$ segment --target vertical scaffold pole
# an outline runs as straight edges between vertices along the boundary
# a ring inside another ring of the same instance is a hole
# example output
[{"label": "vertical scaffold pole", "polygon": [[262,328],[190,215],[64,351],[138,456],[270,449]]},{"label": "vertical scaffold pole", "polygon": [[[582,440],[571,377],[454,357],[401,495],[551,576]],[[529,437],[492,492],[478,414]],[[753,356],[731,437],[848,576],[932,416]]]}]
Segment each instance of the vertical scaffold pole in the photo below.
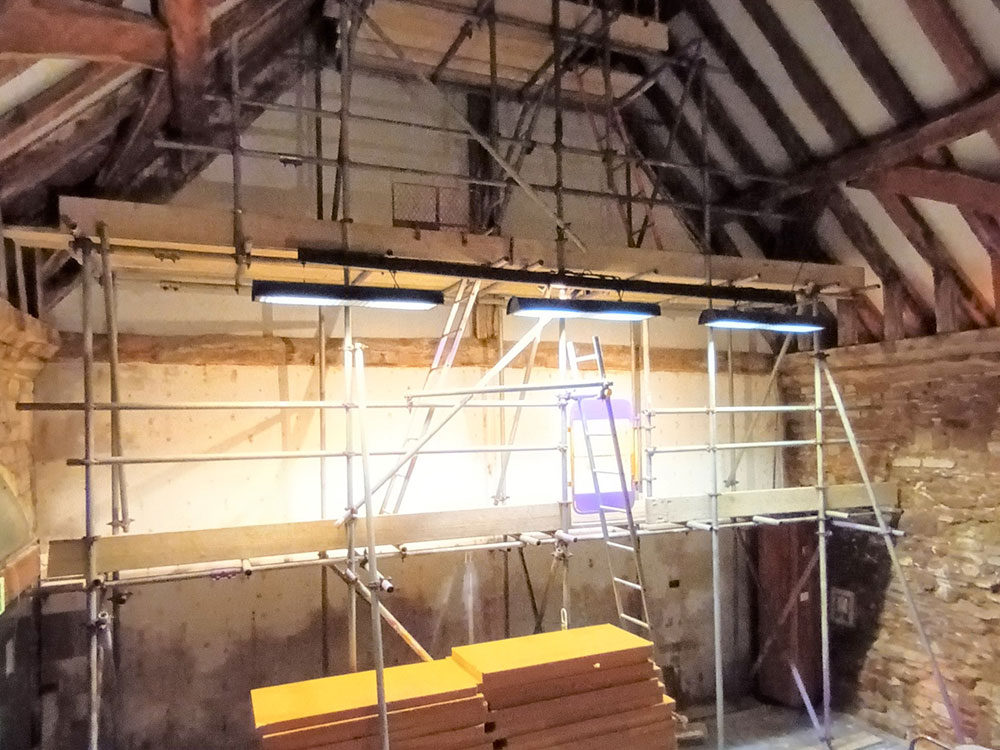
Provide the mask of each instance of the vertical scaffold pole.
[{"label": "vertical scaffold pole", "polygon": [[708,326],[707,331],[708,411],[710,465],[711,544],[713,595],[713,627],[717,747],[721,750],[725,747],[724,711],[724,693],[721,589],[722,585],[720,556],[719,479],[718,475],[719,465],[717,445],[718,441],[717,428],[717,354],[714,329]]},{"label": "vertical scaffold pole", "polygon": [[232,162],[233,196],[233,241],[237,262],[237,288],[241,282],[242,273],[246,266],[246,240],[243,219],[242,174],[242,151],[240,127],[241,109],[241,98],[239,66],[239,34],[234,34],[229,43],[230,61],[231,154]]},{"label": "vertical scaffold pole", "polygon": [[[114,403],[120,402],[119,351],[116,293],[116,280],[111,268],[110,245],[106,224],[99,222],[97,228],[100,241],[101,272],[108,344],[109,382],[110,400]],[[123,531],[128,532],[130,522],[128,504],[128,497],[124,466],[114,466],[112,470],[112,533],[117,534]],[[111,428],[111,452],[115,457],[123,454],[121,431],[121,412],[114,409],[110,414]]]},{"label": "vertical scaffold pole", "polygon": [[652,403],[649,325],[648,320],[642,320],[641,325],[642,371],[642,391],[643,397],[642,414],[645,436],[643,447],[644,476],[643,478],[646,496],[651,498],[653,494],[653,422]]},{"label": "vertical scaffold pole", "polygon": [[553,97],[554,119],[554,139],[553,148],[555,159],[555,191],[556,213],[558,219],[556,231],[556,245],[557,267],[562,272],[565,268],[565,255],[566,233],[562,224],[564,219],[563,174],[563,149],[564,127],[562,104],[562,78],[564,67],[564,61],[562,55],[562,35],[560,10],[561,0],[552,0],[552,26],[551,31],[553,46]]},{"label": "vertical scaffold pole", "polygon": [[[330,674],[329,622],[329,569],[324,566],[321,570],[321,655],[322,671],[325,676]],[[317,307],[317,334],[318,354],[317,361],[318,397],[321,402],[325,402],[327,397],[326,381],[327,375],[327,337],[326,322],[323,307]],[[324,519],[328,517],[327,457],[319,458],[319,503],[320,517]],[[319,424],[319,443],[320,451],[327,452],[327,417],[325,408],[321,407],[318,412]]]},{"label": "vertical scaffold pole", "polygon": [[[831,688],[830,639],[828,589],[828,552],[827,495],[825,479],[825,461],[823,441],[824,431],[824,412],[822,365],[825,354],[822,350],[821,332],[814,332],[813,337],[813,376],[815,413],[817,514],[819,597],[820,615],[822,678],[822,698],[823,708],[821,741],[829,743],[831,739]],[[814,315],[818,313],[818,302],[813,300],[812,311]]]},{"label": "vertical scaffold pole", "polygon": [[[570,484],[569,437],[569,399],[567,393],[560,400],[560,454],[561,476],[560,499],[560,526],[563,531],[568,531],[572,523],[571,499],[569,490]],[[564,544],[558,545],[554,554],[561,556],[562,568],[562,606],[567,626],[569,622],[570,603],[569,566],[569,553]],[[565,319],[559,319],[558,340],[558,358],[560,378],[564,383],[568,373],[567,348],[568,343]]]},{"label": "vertical scaffold pole", "polygon": [[[342,3],[339,27],[341,100],[340,104],[337,172],[339,193],[335,188],[333,216],[336,220],[339,207],[343,248],[349,250],[351,213],[350,144],[350,110],[352,97],[353,45],[355,11],[353,3]],[[347,522],[347,569],[350,574],[357,575],[355,519],[356,512],[353,489],[353,376],[352,366],[354,351],[351,308],[344,306],[344,369],[345,389],[348,405],[345,411],[346,454],[346,507],[351,516]],[[357,597],[353,587],[349,587],[348,610],[348,656],[351,671],[358,671],[357,641]],[[344,285],[350,284],[350,270],[344,269]]]},{"label": "vertical scaffold pole", "polygon": [[356,348],[354,354],[356,373],[356,399],[358,411],[358,431],[361,455],[366,525],[367,567],[369,574],[368,586],[371,596],[372,654],[375,668],[378,711],[382,750],[389,750],[389,734],[384,679],[384,659],[381,624],[380,603],[381,582],[378,572],[373,505],[366,422],[366,391],[363,349]]},{"label": "vertical scaffold pole", "polygon": [[92,461],[94,453],[94,413],[93,372],[94,368],[93,327],[91,311],[93,292],[92,259],[92,245],[88,238],[79,244],[81,249],[83,368],[84,411],[84,458],[85,537],[87,546],[86,570],[87,574],[88,671],[88,750],[98,750],[99,745],[100,709],[100,678],[99,633],[102,625],[99,618],[100,588],[96,566],[96,509],[95,505]]},{"label": "vertical scaffold pole", "polygon": [[[353,515],[347,522],[346,530],[347,544],[347,571],[353,576],[357,577],[357,564],[354,510],[353,453],[354,447],[353,432],[353,352],[352,309],[348,306],[344,306],[344,330],[343,343],[345,399],[348,404],[344,412],[345,424],[345,487],[346,509]],[[350,671],[354,672],[358,671],[357,639],[357,597],[353,586],[348,585],[348,658]],[[344,271],[345,283],[349,280],[349,270]]]},{"label": "vertical scaffold pole", "polygon": [[[725,709],[721,590],[722,584],[720,555],[719,478],[717,391],[717,348],[713,329],[708,326],[707,360],[709,399],[708,411],[710,458],[711,541],[713,596],[714,665],[715,677],[717,747],[721,750],[725,747]],[[700,166],[702,210],[702,249],[706,259],[707,283],[712,284],[711,249],[711,212],[709,192],[709,172],[707,93],[706,67],[703,63],[699,72],[701,78],[699,110],[700,116]]]}]

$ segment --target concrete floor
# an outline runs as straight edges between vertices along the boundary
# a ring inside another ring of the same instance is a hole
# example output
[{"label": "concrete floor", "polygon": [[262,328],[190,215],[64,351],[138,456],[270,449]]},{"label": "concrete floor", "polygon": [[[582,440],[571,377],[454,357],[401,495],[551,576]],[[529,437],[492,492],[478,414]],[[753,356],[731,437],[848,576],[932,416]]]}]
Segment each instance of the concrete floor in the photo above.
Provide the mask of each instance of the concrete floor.
[{"label": "concrete floor", "polygon": [[[759,704],[729,712],[726,719],[727,747],[742,750],[821,750],[824,746],[820,744],[807,714],[803,711]],[[833,714],[833,750],[906,750],[907,741],[883,733],[846,714]],[[710,716],[698,719],[704,721],[710,732],[708,741],[699,746],[688,746],[693,750],[698,747],[710,750],[715,747],[714,728],[714,719]]]}]

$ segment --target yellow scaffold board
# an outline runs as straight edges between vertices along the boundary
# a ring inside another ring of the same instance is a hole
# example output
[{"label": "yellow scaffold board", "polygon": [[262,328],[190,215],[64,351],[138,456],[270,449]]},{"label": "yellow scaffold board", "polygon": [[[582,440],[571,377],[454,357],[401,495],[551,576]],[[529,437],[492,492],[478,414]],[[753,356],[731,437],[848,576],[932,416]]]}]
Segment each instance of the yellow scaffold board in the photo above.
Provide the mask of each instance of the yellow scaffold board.
[{"label": "yellow scaffold board", "polygon": [[452,658],[478,679],[485,688],[494,688],[566,675],[589,672],[596,669],[618,667],[651,659],[653,643],[612,625],[599,625],[456,647],[452,651]]},{"label": "yellow scaffold board", "polygon": [[[365,671],[251,690],[251,700],[257,729],[273,732],[293,729],[370,714],[377,704],[375,671]],[[477,682],[451,658],[385,668],[386,705],[392,710],[476,696],[478,690]]]}]

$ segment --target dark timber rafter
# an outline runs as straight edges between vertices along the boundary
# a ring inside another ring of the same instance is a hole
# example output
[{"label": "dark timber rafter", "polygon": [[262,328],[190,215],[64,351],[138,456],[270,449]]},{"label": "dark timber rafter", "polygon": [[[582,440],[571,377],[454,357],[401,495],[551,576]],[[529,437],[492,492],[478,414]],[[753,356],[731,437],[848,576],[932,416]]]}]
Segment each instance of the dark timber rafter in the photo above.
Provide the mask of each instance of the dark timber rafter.
[{"label": "dark timber rafter", "polygon": [[[934,159],[945,168],[900,166],[851,183],[872,190],[926,198],[956,204],[970,228],[989,254],[993,271],[994,301],[1000,300],[1000,228],[995,218],[976,212],[984,210],[984,204],[976,198],[997,193],[971,176],[964,180],[956,171],[954,157],[943,147],[934,151]],[[864,77],[887,110],[899,122],[917,122],[923,117],[922,109],[853,6],[836,0],[815,0],[838,38],[850,54]],[[928,3],[914,3],[931,38],[936,48],[959,44],[971,51],[971,41],[965,38],[956,18],[949,8],[936,7],[937,13]],[[942,59],[952,59],[953,74],[964,85],[966,96],[989,85],[989,77],[985,64],[966,53],[961,55],[942,55]],[[969,73],[970,62],[978,69]]]},{"label": "dark timber rafter", "polygon": [[[956,83],[967,97],[988,89],[992,82],[991,72],[951,6],[938,0],[907,0],[911,11]],[[959,193],[955,199],[947,201],[958,205],[973,232],[988,253],[991,264],[995,304],[1000,305],[1000,247],[1000,224],[995,217],[976,213],[974,203],[959,201],[963,194]],[[996,124],[986,129],[994,143],[1000,148],[1000,124]],[[954,160],[945,160],[945,166],[954,166]]]},{"label": "dark timber rafter", "polygon": [[[823,81],[803,51],[766,0],[742,0],[743,5],[774,50],[799,92],[842,152],[862,142],[863,138],[833,94]],[[964,274],[942,243],[907,200],[898,197],[876,194],[888,214],[932,268],[935,282],[959,289],[962,310],[975,325],[990,325],[995,320],[993,308]],[[951,322],[959,319],[952,309],[945,310],[938,303],[952,304],[956,295],[935,293],[935,310],[939,330],[954,328]]]},{"label": "dark timber rafter", "polygon": [[163,28],[154,20],[137,12],[80,0],[3,0],[0,4],[0,56],[47,57],[70,57],[99,62],[124,63],[163,70],[167,61],[167,40]]},{"label": "dark timber rafter", "polygon": [[170,66],[173,107],[170,118],[175,129],[184,135],[193,136],[203,133],[206,126],[207,105],[205,100],[210,76],[208,68],[211,24],[208,13],[207,0],[160,0],[158,5],[160,14],[168,29],[171,45]]},{"label": "dark timber rafter", "polygon": [[[811,150],[777,100],[709,4],[700,2],[691,4],[689,11],[693,20],[727,66],[737,84],[746,92],[793,162],[799,169],[813,160]],[[879,276],[885,287],[904,277],[849,200],[830,200],[828,205],[834,216],[851,238],[858,250]],[[918,294],[908,287],[899,289],[900,307],[910,310],[912,320],[918,321],[921,327],[910,332],[919,333],[931,329],[925,322],[932,320],[933,316]],[[898,338],[903,318],[893,321],[887,316],[885,320],[885,338]]]},{"label": "dark timber rafter", "polygon": [[[916,122],[923,118],[922,108],[874,37],[853,5],[835,0],[815,0],[830,26],[888,112],[899,122]],[[987,250],[992,261],[994,291],[1000,289],[1000,232],[994,231],[996,222],[993,218],[975,213],[976,205],[959,200],[948,200],[943,190],[946,185],[955,191],[951,195],[971,195],[974,191],[973,185],[964,185],[966,191],[960,191],[954,181],[945,179],[934,180],[934,175],[928,175],[929,190],[913,189],[916,175],[912,172],[921,168],[907,166],[894,169],[851,184],[877,192],[901,194],[957,203],[967,223]],[[943,146],[935,151],[936,160],[948,167],[953,167],[955,162],[949,151]],[[994,292],[995,305],[1000,295]],[[979,83],[984,87],[989,82],[984,80]],[[934,187],[943,188],[935,192]]]}]

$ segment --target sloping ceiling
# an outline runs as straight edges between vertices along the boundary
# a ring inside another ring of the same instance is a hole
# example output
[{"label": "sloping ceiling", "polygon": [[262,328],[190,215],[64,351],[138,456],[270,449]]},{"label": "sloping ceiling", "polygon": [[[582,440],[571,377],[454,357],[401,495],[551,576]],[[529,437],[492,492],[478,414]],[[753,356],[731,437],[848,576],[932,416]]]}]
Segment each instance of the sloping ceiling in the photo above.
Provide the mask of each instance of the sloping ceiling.
[{"label": "sloping ceiling", "polygon": [[[1000,61],[1000,3],[992,0],[701,0],[687,3],[671,24],[676,48],[701,38],[710,61],[729,72],[709,76],[709,87],[721,106],[714,127],[726,120],[743,143],[731,136],[722,148],[714,143],[710,154],[720,163],[784,173],[801,171],[906,126],[933,118],[942,108],[955,107],[992,89]],[[1000,121],[996,128],[981,130],[925,152],[916,151],[899,160],[913,169],[857,170],[856,180],[837,181],[834,192],[819,197],[821,210],[812,220],[821,252],[841,262],[864,263],[872,280],[883,286],[868,295],[873,309],[885,310],[885,296],[902,295],[906,300],[905,326],[911,332],[995,324],[994,266],[1000,243],[988,198],[972,210],[960,188],[1000,196],[993,181],[1000,172]],[[762,236],[730,223],[723,231],[739,244],[761,240]],[[808,229],[779,235],[778,242],[806,244]],[[681,81],[667,78],[662,85],[676,104]],[[796,247],[768,250],[794,256]],[[957,314],[947,308],[957,297],[961,308]]]},{"label": "sloping ceiling", "polygon": [[[711,195],[724,203],[781,210],[796,217],[790,223],[750,217],[717,217],[712,245],[715,252],[809,260],[819,258],[866,266],[872,286],[856,306],[867,338],[887,338],[995,324],[1000,281],[1000,96],[995,81],[1000,73],[1000,0],[664,0],[658,7],[671,24],[672,49],[704,53],[711,68],[704,95],[712,123],[707,155],[724,169],[792,177],[787,185],[728,177],[712,180]],[[242,77],[252,98],[272,98],[295,79],[299,69],[285,52],[320,14],[319,4],[306,0],[162,0],[152,8],[142,0],[131,0],[122,7],[84,0],[0,0],[0,203],[9,220],[44,219],[58,190],[149,200],[165,198],[205,165],[207,158],[155,151],[152,139],[164,131],[223,144],[228,137],[225,104],[206,105],[204,93],[225,90],[229,72],[229,43],[239,33]],[[625,113],[638,142],[649,156],[663,156],[679,104],[685,102],[670,154],[698,161],[698,86],[685,98],[683,69],[668,71]],[[686,200],[701,194],[697,174],[659,172],[668,193]],[[653,62],[619,56],[614,64],[634,75],[652,68]],[[103,31],[101,49],[80,43],[81,31]],[[70,20],[77,34],[59,33]],[[893,149],[864,149],[888,143]]]}]

